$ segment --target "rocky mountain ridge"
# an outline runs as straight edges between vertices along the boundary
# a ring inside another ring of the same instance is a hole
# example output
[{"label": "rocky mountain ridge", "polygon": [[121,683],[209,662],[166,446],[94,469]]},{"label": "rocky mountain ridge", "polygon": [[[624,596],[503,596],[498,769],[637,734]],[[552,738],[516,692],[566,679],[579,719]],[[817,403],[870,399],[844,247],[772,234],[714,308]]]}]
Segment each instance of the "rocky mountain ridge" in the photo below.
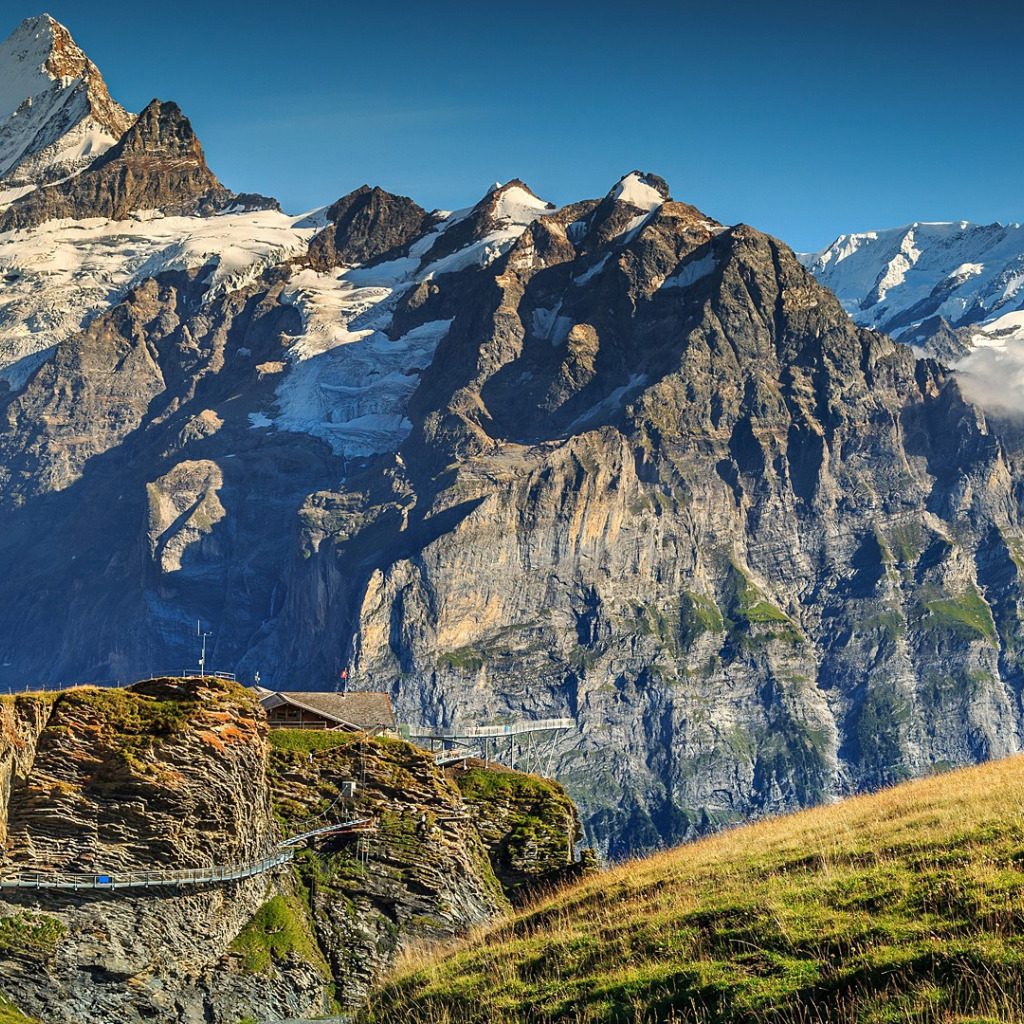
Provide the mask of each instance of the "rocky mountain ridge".
[{"label": "rocky mountain ridge", "polygon": [[977,225],[965,221],[953,223],[916,223],[899,228],[842,235],[819,253],[801,255],[801,261],[829,288],[833,290],[857,324],[878,329],[953,361],[964,356],[976,345],[991,344],[1000,334],[1019,326],[1015,315],[1024,310],[1024,229],[1018,224]]},{"label": "rocky mountain ridge", "polygon": [[[277,686],[387,689],[405,721],[445,725],[566,716],[577,725],[551,743],[552,768],[580,805],[589,840],[609,857],[676,841],[731,823],[1020,749],[1024,736],[1018,633],[1022,606],[1021,437],[1012,422],[965,398],[965,377],[874,330],[859,327],[786,245],[745,225],[725,226],[672,196],[663,178],[634,170],[600,196],[555,209],[515,178],[462,211],[428,213],[411,199],[366,186],[306,218],[266,210],[216,213],[219,192],[177,113],[158,105],[111,151],[65,185],[62,211],[132,219],[38,223],[49,201],[32,194],[12,202],[2,216],[36,226],[0,234],[0,378],[0,685],[137,677],[191,664],[196,619],[215,624],[212,663]],[[43,268],[55,246],[62,265],[106,267],[102,289]],[[165,219],[135,209],[128,194],[165,198],[181,185],[184,205]],[[39,330],[23,333],[27,308],[40,314]],[[58,303],[76,316],[41,315]]]}]

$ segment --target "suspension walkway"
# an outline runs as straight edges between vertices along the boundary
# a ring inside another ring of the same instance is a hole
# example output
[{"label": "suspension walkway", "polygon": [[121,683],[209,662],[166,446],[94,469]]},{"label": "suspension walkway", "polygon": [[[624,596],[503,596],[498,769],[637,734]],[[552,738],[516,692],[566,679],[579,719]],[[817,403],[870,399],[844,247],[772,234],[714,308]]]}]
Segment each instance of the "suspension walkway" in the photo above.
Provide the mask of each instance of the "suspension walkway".
[{"label": "suspension walkway", "polygon": [[112,890],[134,888],[193,886],[242,880],[270,871],[290,861],[295,855],[295,847],[313,838],[335,834],[364,831],[373,826],[373,819],[365,818],[327,826],[297,835],[281,842],[274,853],[256,861],[226,866],[159,870],[128,869],[114,873],[79,873],[41,870],[20,872],[0,876],[0,889]]},{"label": "suspension walkway", "polygon": [[[544,754],[534,749],[534,736],[544,733],[550,734],[548,757],[548,771],[558,733],[576,728],[575,719],[567,717],[554,718],[521,720],[496,725],[474,726],[468,724],[452,726],[404,726],[401,731],[403,738],[415,741],[429,740],[431,753],[437,765],[442,767],[473,757],[482,757],[485,762],[492,761],[500,763],[499,747],[507,739],[508,768],[516,769],[515,747],[518,740],[520,747],[520,762],[525,753],[536,761],[535,768],[539,773]],[[440,750],[434,748],[439,742]]]}]

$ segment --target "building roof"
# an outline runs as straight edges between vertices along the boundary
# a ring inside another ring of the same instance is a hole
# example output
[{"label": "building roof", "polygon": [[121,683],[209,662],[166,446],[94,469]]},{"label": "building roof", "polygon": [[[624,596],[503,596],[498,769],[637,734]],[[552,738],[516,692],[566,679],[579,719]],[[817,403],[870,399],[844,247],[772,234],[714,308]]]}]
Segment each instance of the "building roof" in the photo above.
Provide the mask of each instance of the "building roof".
[{"label": "building roof", "polygon": [[282,692],[272,693],[261,699],[261,703],[267,711],[286,703],[320,715],[355,730],[395,727],[395,718],[388,694],[381,692],[352,692],[342,693],[311,691],[298,692]]}]

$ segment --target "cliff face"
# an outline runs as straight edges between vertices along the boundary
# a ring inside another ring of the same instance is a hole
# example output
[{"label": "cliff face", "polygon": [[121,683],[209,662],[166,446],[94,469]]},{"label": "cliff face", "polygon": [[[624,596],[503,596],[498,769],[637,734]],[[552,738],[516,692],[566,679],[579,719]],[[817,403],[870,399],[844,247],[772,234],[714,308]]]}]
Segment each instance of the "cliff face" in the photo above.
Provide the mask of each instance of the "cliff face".
[{"label": "cliff face", "polygon": [[[581,833],[576,810],[557,784],[532,776],[479,769],[471,773],[478,781],[475,788],[462,784],[459,769],[437,769],[430,754],[401,741],[351,739],[337,746],[311,750],[288,748],[288,733],[278,733],[271,767],[276,811],[289,829],[310,828],[373,817],[373,830],[326,839],[297,861],[297,873],[307,894],[314,932],[336,982],[335,997],[346,1006],[359,1001],[409,943],[450,939],[509,910],[509,899],[526,880],[553,885],[577,875],[589,862],[576,863],[575,844]],[[524,806],[507,805],[498,815],[485,797],[507,774],[533,796]],[[518,831],[531,828],[537,814],[545,817],[545,828],[527,852]],[[522,852],[518,875],[512,872],[504,849],[510,844]],[[342,782],[355,781],[355,795],[345,797]]]},{"label": "cliff face", "polygon": [[[256,699],[237,685],[216,680],[156,679],[125,690],[84,689],[5,700],[0,738],[0,832],[5,838],[0,876],[40,871],[118,872],[245,865],[276,852],[282,836],[372,815],[374,831],[315,839],[290,866],[233,883],[110,891],[3,890],[0,902],[0,989],[22,1009],[48,1024],[78,1024],[85,1020],[212,1022],[322,1015],[338,1003],[354,1003],[410,940],[451,937],[504,911],[509,905],[476,824],[473,807],[427,753],[403,743],[359,742],[332,734],[302,734],[297,749],[290,734],[270,748],[265,718]],[[563,837],[579,830],[574,808],[557,795],[557,785],[535,781],[537,795],[550,788],[548,813]],[[542,842],[536,858],[548,868],[552,855]],[[354,798],[342,797],[342,783],[357,782]]]},{"label": "cliff face", "polygon": [[398,460],[354,478],[337,498],[320,495],[306,506],[308,560],[289,592],[281,636],[308,638],[322,623],[344,624],[312,648],[316,665],[349,665],[356,678],[391,687],[405,713],[445,722],[568,714],[580,728],[560,741],[556,772],[583,807],[592,839],[613,855],[690,836],[726,821],[791,808],[952,764],[1007,754],[1021,745],[1019,458],[1012,436],[962,400],[955,378],[882,335],[858,329],[781,243],[744,226],[723,230],[691,207],[667,201],[645,214],[612,198],[544,218],[530,226],[495,272],[438,283],[437,293],[404,315],[429,321],[454,293],[466,299],[411,405],[416,425]]},{"label": "cliff face", "polygon": [[[115,873],[128,868],[155,870],[245,863],[265,856],[278,841],[265,776],[268,731],[258,702],[232,683],[164,679],[117,691],[83,689],[41,698],[22,696],[5,706],[3,743],[16,756],[3,760],[10,773],[0,814],[6,837],[0,874],[47,870]],[[4,890],[0,908],[0,988],[24,1010],[44,1021],[76,1023],[89,1019],[237,1020],[237,1011],[270,1008],[283,1014],[317,1011],[324,1006],[323,981],[314,966],[295,960],[255,983],[231,970],[227,947],[265,900],[272,878],[263,876],[228,885],[106,893]]]},{"label": "cliff face", "polygon": [[537,776],[508,770],[476,761],[466,768],[453,768],[451,773],[484,843],[493,869],[503,888],[515,903],[520,903],[539,893],[579,877],[596,864],[591,851],[586,849],[577,861],[577,848],[583,837],[576,809],[559,784]]},{"label": "cliff face", "polygon": [[284,686],[332,685],[344,668],[364,688],[389,690],[405,720],[444,724],[566,715],[578,726],[556,739],[550,764],[582,809],[589,841],[611,856],[672,842],[727,823],[1019,749],[1024,738],[1020,643],[1022,434],[964,401],[956,376],[878,333],[858,328],[783,244],[746,226],[724,227],[669,195],[660,178],[632,173],[603,198],[551,211],[518,182],[494,191],[472,209],[436,222],[409,201],[364,189],[340,201],[309,258],[270,270],[230,295],[210,295],[200,271],[147,280],[59,347],[2,406],[0,521],[0,681],[116,678],[192,661],[191,623],[216,622],[215,663]]}]

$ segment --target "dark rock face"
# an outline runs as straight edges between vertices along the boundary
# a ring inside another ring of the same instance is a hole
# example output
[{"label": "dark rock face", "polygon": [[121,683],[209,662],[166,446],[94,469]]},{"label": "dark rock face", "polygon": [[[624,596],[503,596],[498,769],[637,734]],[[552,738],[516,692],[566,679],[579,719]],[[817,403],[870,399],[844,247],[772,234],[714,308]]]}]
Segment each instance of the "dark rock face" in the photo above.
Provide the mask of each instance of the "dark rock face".
[{"label": "dark rock face", "polygon": [[900,339],[902,343],[915,346],[931,354],[940,361],[954,364],[968,354],[974,348],[971,338],[972,332],[969,327],[953,328],[942,316],[931,316],[903,332]]},{"label": "dark rock face", "polygon": [[[681,839],[728,821],[802,805],[949,765],[1020,749],[1022,677],[1014,655],[1020,613],[1018,455],[961,396],[943,370],[883,336],[858,329],[781,243],[744,226],[724,230],[690,207],[668,201],[643,217],[608,202],[536,221],[496,270],[479,276],[413,402],[414,429],[398,464],[351,480],[341,500],[320,501],[308,520],[310,560],[289,590],[279,638],[344,624],[307,664],[326,675],[347,664],[355,677],[390,687],[406,714],[444,721],[569,714],[581,728],[561,745],[558,773],[585,810],[590,836],[612,855]],[[310,648],[286,643],[284,660],[309,657]]]},{"label": "dark rock face", "polygon": [[336,202],[325,213],[330,224],[314,237],[309,247],[309,264],[321,273],[335,267],[349,264],[382,262],[406,254],[409,244],[432,226],[434,218],[409,198],[390,194],[378,187],[371,188],[365,185]]},{"label": "dark rock face", "polygon": [[[152,101],[114,147],[95,160],[83,173],[69,180],[34,191],[13,203],[0,217],[0,231],[32,228],[50,219],[102,217],[119,221],[138,211],[159,209],[166,215],[211,214],[232,205],[234,195],[222,185],[208,167],[201,146],[189,122],[176,104]],[[250,207],[261,197],[243,197]]]},{"label": "dark rock face", "polygon": [[[10,593],[8,636],[61,638],[38,649],[45,661],[98,645],[118,652],[112,661],[88,655],[83,682],[175,671],[195,664],[194,625],[182,619],[181,607],[194,608],[204,619],[216,609],[219,630],[210,652],[220,667],[238,660],[281,603],[284,577],[298,530],[294,518],[308,494],[340,477],[340,463],[325,447],[305,437],[252,429],[247,414],[272,400],[285,340],[298,329],[295,311],[277,301],[283,282],[266,282],[232,294],[214,308],[201,304],[202,288],[195,275],[176,274],[148,282],[57,352],[6,408],[3,435],[3,558],[17,562],[22,570],[3,576]],[[34,546],[41,522],[52,532],[47,550]],[[114,630],[103,638],[102,618]],[[223,615],[227,595],[232,611]]]}]

